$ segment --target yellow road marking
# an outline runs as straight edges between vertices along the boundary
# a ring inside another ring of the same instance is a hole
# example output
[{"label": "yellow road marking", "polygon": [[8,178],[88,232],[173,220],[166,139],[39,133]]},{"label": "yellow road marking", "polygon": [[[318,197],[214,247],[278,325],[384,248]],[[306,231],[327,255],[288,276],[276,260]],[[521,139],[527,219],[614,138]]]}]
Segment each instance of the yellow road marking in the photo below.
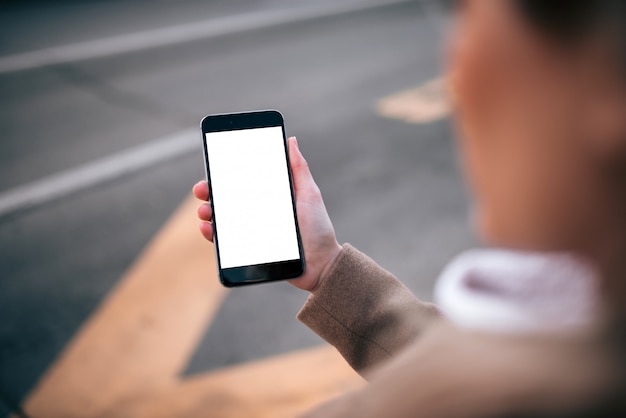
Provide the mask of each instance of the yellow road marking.
[{"label": "yellow road marking", "polygon": [[119,412],[132,412],[132,415],[114,413],[110,416],[130,416],[140,418],[203,417],[238,418],[242,417],[269,418],[293,417],[328,399],[360,386],[361,380],[332,347],[325,346],[279,356],[257,362],[242,365],[187,380],[173,390],[155,394],[151,399],[143,400],[133,408],[127,408]]},{"label": "yellow road marking", "polygon": [[94,416],[130,396],[159,389],[173,382],[177,375],[186,365],[214,313],[218,309],[226,291],[219,285],[214,273],[215,269],[211,249],[197,232],[196,203],[190,198],[169,221],[102,305],[85,324],[25,402],[26,411],[36,417],[79,417]]},{"label": "yellow road marking", "polygon": [[422,124],[431,123],[449,116],[452,110],[452,104],[446,80],[443,78],[439,78],[426,83],[415,89],[404,91],[382,99],[378,102],[377,107],[378,112],[383,116],[394,119],[398,119],[409,123]]},{"label": "yellow road marking", "polygon": [[45,418],[101,417],[202,416],[223,417],[250,416],[279,416],[303,409],[360,381],[334,350],[326,347],[232,368],[185,380],[179,377],[226,294],[216,278],[212,247],[197,232],[196,201],[190,198],[176,212],[98,309],[87,321],[26,399],[24,409],[31,416]]}]

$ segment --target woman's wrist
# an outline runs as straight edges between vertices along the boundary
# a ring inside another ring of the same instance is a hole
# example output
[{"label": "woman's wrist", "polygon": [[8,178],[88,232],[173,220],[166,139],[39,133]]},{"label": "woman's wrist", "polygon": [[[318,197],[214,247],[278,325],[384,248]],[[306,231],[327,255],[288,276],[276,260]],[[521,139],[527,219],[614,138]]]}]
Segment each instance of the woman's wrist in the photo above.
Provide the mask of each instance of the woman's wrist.
[{"label": "woman's wrist", "polygon": [[334,245],[328,250],[328,254],[326,258],[326,262],[323,268],[321,269],[320,274],[314,287],[308,291],[314,295],[316,291],[319,290],[330,274],[333,266],[339,257],[344,247],[335,241]]}]

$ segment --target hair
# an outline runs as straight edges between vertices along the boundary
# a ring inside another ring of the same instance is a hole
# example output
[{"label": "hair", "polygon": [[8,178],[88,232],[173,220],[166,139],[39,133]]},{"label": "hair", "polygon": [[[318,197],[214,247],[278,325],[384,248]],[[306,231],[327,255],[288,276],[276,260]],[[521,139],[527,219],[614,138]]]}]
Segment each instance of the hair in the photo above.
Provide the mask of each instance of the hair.
[{"label": "hair", "polygon": [[[540,30],[560,40],[570,42],[578,40],[598,30],[603,30],[612,36],[616,36],[622,48],[626,43],[626,1],[622,0],[515,0],[520,10],[530,22]],[[622,49],[626,52],[626,48]]]},{"label": "hair", "polygon": [[591,35],[596,35],[604,36],[606,41],[614,48],[622,67],[623,78],[626,82],[626,0],[515,0],[516,5],[527,20],[541,32],[565,47],[574,47]]}]

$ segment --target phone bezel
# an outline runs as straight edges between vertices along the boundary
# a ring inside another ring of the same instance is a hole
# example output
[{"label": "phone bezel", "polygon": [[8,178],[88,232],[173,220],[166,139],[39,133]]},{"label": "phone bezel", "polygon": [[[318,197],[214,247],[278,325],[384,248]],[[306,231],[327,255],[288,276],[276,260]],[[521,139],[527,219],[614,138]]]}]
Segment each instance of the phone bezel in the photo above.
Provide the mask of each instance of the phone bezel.
[{"label": "phone bezel", "polygon": [[303,275],[305,268],[304,254],[297,215],[293,179],[289,157],[283,114],[275,110],[264,110],[260,111],[207,115],[201,122],[202,140],[204,155],[206,179],[209,185],[210,196],[213,196],[212,192],[209,161],[206,140],[206,133],[250,129],[280,126],[282,130],[285,155],[288,171],[292,205],[299,249],[300,259],[263,264],[222,269],[220,258],[218,230],[218,221],[215,217],[214,202],[212,197],[209,202],[213,211],[213,235],[215,252],[220,282],[227,287],[235,287],[293,279]]}]

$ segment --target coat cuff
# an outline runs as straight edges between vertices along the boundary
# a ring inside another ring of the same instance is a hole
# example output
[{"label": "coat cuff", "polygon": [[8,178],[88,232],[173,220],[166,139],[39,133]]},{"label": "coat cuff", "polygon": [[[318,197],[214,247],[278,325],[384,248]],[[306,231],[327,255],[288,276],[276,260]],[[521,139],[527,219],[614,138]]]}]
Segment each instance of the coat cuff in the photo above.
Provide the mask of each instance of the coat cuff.
[{"label": "coat cuff", "polygon": [[382,268],[371,259],[348,244],[344,244],[340,253],[332,264],[323,275],[320,286],[308,299],[298,315],[298,319],[339,350],[353,368],[358,371],[371,366],[389,357],[401,346],[413,339],[415,330],[413,325],[430,312],[436,316],[436,310],[432,305],[419,302],[411,292],[391,274]]}]

